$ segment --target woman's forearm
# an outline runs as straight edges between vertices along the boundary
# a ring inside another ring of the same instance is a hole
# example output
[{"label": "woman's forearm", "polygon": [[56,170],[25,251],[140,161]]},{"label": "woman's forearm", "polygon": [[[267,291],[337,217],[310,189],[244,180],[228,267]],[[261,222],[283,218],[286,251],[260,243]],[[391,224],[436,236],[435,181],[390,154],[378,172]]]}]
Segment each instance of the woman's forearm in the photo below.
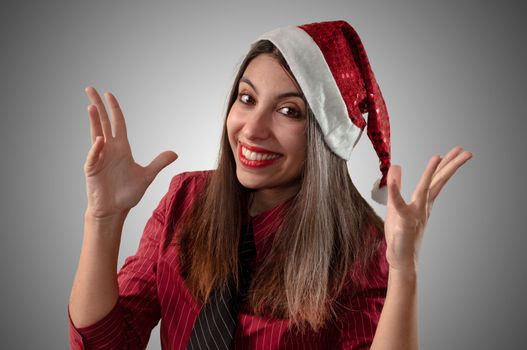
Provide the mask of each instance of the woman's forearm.
[{"label": "woman's forearm", "polygon": [[69,303],[70,316],[75,326],[80,328],[90,325],[101,319],[110,312],[115,305],[118,298],[117,265],[121,234],[126,214],[104,219],[98,219],[86,212],[84,224],[84,235],[79,262],[72,288]]},{"label": "woman's forearm", "polygon": [[403,350],[413,350],[418,349],[417,308],[417,274],[415,271],[409,272],[402,272],[390,269],[389,274],[386,300],[382,311],[371,348],[373,350],[382,350],[386,349],[395,350],[399,349]]}]

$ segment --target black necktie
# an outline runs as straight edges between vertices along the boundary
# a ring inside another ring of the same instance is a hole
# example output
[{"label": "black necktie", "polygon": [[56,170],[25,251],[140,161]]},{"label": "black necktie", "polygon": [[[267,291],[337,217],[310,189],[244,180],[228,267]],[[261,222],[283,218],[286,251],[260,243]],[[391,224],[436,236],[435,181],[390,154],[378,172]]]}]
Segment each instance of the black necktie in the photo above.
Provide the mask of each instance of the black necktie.
[{"label": "black necktie", "polygon": [[233,282],[229,284],[224,295],[222,295],[218,292],[213,292],[208,303],[204,305],[194,325],[192,333],[189,342],[186,350],[211,349],[217,350],[222,349],[230,349],[231,343],[235,333],[238,309],[241,304],[245,301],[250,282],[251,269],[250,264],[255,254],[256,250],[254,240],[252,224],[250,223],[246,226],[242,227],[239,248],[239,255],[240,289],[238,292]]}]

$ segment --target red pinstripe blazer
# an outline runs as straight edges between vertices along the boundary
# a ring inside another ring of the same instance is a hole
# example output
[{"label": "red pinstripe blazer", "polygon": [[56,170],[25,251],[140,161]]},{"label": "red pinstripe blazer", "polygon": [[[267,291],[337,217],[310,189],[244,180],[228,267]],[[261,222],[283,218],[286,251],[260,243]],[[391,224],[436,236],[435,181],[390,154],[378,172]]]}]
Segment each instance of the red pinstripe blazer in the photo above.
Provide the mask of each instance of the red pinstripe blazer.
[{"label": "red pinstripe blazer", "polygon": [[[161,319],[160,336],[163,349],[185,349],[201,307],[192,297],[181,276],[177,248],[174,244],[163,250],[163,243],[168,239],[167,218],[172,211],[179,217],[192,203],[212,171],[195,171],[180,174],[173,177],[168,190],[147,222],[136,253],[126,259],[118,273],[119,299],[114,308],[104,317],[90,326],[79,328],[74,326],[69,315],[69,341],[72,349],[145,349],[152,330]],[[317,332],[299,333],[288,327],[288,320],[257,317],[244,309],[238,315],[238,325],[234,338],[234,349],[367,349],[371,344],[386,294],[388,266],[384,256],[385,244],[379,252],[377,264],[372,269],[366,287],[353,298],[342,295],[348,311],[343,312],[338,321]],[[257,267],[266,254],[269,240],[272,236],[288,202],[252,217],[254,235],[257,251],[253,266]]]}]

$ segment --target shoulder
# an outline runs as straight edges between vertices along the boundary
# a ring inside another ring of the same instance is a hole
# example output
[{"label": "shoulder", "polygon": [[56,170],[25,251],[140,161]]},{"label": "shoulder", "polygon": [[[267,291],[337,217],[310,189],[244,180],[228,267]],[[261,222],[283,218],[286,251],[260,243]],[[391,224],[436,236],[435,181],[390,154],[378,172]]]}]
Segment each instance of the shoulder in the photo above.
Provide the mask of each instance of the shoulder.
[{"label": "shoulder", "polygon": [[209,178],[213,174],[214,170],[201,170],[197,171],[193,171],[183,172],[172,177],[168,190],[164,197],[166,214],[167,216],[169,212],[173,213],[178,212],[181,214],[185,211],[199,194],[201,194]]},{"label": "shoulder", "polygon": [[169,187],[158,204],[154,211],[154,215],[158,217],[159,220],[165,221],[169,214],[179,207],[182,209],[189,206],[189,202],[193,201],[194,197],[201,193],[205,186],[208,179],[215,170],[201,170],[199,171],[193,171],[183,172],[172,177],[170,181]]},{"label": "shoulder", "polygon": [[203,187],[212,174],[213,174],[214,170],[200,170],[196,171],[191,171],[183,172],[172,177],[169,188],[168,193],[175,193],[179,191],[187,189],[190,187]]}]

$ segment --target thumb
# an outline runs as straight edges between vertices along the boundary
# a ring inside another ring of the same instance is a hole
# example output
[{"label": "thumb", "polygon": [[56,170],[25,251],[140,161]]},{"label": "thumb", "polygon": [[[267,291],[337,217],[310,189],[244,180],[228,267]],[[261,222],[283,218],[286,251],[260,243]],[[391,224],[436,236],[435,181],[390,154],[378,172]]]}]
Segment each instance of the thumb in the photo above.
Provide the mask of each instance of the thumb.
[{"label": "thumb", "polygon": [[164,168],[176,160],[178,156],[175,152],[171,151],[166,151],[161,153],[154,159],[151,162],[146,168],[147,172],[147,178],[149,182],[152,182],[159,172]]},{"label": "thumb", "polygon": [[86,173],[92,173],[97,164],[98,163],[101,151],[104,147],[104,141],[102,136],[97,136],[94,141],[91,148],[88,153],[87,158],[84,165],[84,169]]},{"label": "thumb", "polygon": [[401,167],[397,165],[392,165],[389,170],[388,175],[387,183],[389,196],[389,201],[397,208],[403,207],[406,203],[403,198],[400,192],[401,186]]}]

